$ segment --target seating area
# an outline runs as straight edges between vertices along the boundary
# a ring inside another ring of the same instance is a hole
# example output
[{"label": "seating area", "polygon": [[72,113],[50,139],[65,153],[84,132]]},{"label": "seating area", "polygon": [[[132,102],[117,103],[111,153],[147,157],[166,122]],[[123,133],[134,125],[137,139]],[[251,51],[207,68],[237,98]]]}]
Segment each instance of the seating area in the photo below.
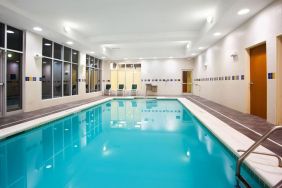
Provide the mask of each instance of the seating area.
[{"label": "seating area", "polygon": [[137,96],[139,93],[138,89],[138,85],[136,84],[132,84],[130,89],[126,89],[124,84],[118,84],[118,86],[117,90],[113,90],[111,84],[106,84],[104,89],[103,94],[105,96]]}]

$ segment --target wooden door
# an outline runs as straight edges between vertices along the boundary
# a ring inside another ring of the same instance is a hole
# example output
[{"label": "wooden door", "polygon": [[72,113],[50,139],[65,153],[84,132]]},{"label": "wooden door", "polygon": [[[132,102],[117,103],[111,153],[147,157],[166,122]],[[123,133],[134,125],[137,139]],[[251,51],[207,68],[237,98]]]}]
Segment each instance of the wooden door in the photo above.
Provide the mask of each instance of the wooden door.
[{"label": "wooden door", "polygon": [[266,44],[265,44],[258,46],[251,49],[250,52],[250,90],[251,96],[250,94],[251,100],[250,99],[251,104],[251,114],[266,119],[267,113],[267,80],[266,59]]},{"label": "wooden door", "polygon": [[182,74],[182,82],[183,80],[182,87],[182,92],[185,93],[191,93],[192,91],[192,71],[183,71]]}]

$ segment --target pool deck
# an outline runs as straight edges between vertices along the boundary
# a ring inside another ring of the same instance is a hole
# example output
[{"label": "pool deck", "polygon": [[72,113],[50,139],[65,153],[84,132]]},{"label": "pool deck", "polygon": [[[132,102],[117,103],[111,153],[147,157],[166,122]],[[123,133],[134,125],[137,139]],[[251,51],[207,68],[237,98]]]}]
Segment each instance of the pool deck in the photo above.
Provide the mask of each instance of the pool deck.
[{"label": "pool deck", "polygon": [[[270,129],[276,125],[268,123],[266,120],[259,117],[237,111],[213,102],[200,97],[191,95],[192,96],[186,96],[187,99],[196,104],[211,114],[227,124],[238,131],[255,141],[257,140],[265,133]],[[281,145],[278,145],[268,140],[265,141],[262,145],[282,157],[282,131],[277,131],[270,136],[270,139]]]},{"label": "pool deck", "polygon": [[103,99],[108,98],[105,96],[101,96],[97,97],[93,97],[95,98],[81,100],[68,103],[54,106],[33,111],[29,112],[26,112],[15,115],[4,117],[0,118],[0,130],[9,127],[22,123],[39,118],[45,116],[52,114],[69,109],[76,107],[93,102]]}]

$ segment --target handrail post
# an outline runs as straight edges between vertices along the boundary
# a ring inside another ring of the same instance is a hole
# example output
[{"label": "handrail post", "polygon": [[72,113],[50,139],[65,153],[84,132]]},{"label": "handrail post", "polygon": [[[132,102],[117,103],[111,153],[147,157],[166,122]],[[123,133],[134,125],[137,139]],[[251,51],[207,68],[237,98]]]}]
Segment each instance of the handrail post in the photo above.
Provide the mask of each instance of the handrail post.
[{"label": "handrail post", "polygon": [[237,161],[236,168],[236,176],[239,177],[240,177],[241,168],[240,168],[242,163],[247,156],[254,150],[265,140],[269,137],[269,135],[276,131],[277,130],[281,129],[282,131],[282,126],[276,126],[271,129],[265,134],[257,141],[247,150],[246,151],[246,152],[241,155]]}]

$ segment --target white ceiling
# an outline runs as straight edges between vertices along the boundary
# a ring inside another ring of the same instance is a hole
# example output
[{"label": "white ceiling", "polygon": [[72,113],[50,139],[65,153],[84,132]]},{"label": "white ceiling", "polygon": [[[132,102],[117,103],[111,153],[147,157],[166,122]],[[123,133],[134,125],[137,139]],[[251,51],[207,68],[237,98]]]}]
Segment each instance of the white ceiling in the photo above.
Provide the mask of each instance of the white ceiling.
[{"label": "white ceiling", "polygon": [[[274,0],[82,0],[84,1],[75,0],[0,0],[0,21],[4,22],[23,29],[32,31],[33,26],[40,26],[44,30],[38,33],[50,39],[63,43],[70,40],[74,42],[73,47],[87,52],[95,51],[98,56],[106,56],[111,59],[120,59],[127,58],[131,59],[159,57],[164,58],[171,56],[177,58],[190,57],[194,54],[199,54],[198,46],[208,47],[243,23]],[[250,14],[238,17],[237,12],[243,8],[250,8]],[[213,16],[214,20],[212,24],[206,22],[207,16]],[[66,24],[70,27],[71,31],[67,33],[63,30]],[[212,36],[214,32],[220,32],[224,34],[219,37]],[[191,43],[191,49],[186,50],[186,46],[189,40]]]}]

